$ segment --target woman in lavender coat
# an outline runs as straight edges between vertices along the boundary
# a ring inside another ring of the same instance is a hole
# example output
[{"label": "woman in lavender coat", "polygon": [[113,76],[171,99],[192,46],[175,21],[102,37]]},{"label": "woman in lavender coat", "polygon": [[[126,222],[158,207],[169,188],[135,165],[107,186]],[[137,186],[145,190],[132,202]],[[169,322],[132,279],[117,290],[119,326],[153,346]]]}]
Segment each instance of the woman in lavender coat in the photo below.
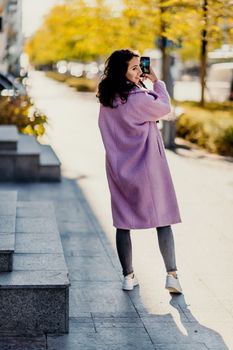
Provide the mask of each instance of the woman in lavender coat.
[{"label": "woman in lavender coat", "polygon": [[116,243],[118,255],[122,266],[124,278],[122,290],[132,290],[138,283],[132,267],[132,249],[130,233],[130,229],[143,229],[156,227],[157,231],[160,250],[163,257],[167,273],[165,288],[174,293],[181,293],[181,289],[177,275],[174,242],[171,225],[181,222],[176,196],[169,169],[160,132],[157,126],[158,120],[171,111],[170,99],[164,83],[159,80],[150,66],[150,74],[144,74],[143,79],[150,79],[153,84],[153,90],[149,90],[143,87],[139,55],[131,50],[119,50],[112,53],[106,62],[104,73],[100,82],[97,96],[100,102],[99,126],[106,153],[106,171],[111,197],[113,224],[116,228]]}]

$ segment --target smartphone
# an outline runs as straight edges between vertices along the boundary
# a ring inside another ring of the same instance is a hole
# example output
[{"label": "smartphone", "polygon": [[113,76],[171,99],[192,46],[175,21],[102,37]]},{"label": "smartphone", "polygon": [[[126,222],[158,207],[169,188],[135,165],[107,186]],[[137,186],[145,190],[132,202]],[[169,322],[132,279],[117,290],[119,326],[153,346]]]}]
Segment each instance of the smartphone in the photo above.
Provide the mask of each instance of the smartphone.
[{"label": "smartphone", "polygon": [[145,56],[141,56],[140,61],[140,66],[143,74],[150,74],[150,57]]}]

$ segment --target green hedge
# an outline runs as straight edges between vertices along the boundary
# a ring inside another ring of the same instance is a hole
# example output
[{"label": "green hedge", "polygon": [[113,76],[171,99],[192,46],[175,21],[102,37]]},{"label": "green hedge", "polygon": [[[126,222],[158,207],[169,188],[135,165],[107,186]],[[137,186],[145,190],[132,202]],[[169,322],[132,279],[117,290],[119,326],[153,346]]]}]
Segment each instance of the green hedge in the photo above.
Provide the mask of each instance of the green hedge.
[{"label": "green hedge", "polygon": [[205,109],[201,107],[195,102],[176,102],[179,106],[183,108],[184,112],[178,119],[176,124],[177,126],[177,136],[184,138],[184,139],[196,144],[212,153],[215,153],[226,156],[233,156],[233,102],[228,101],[223,103],[206,103]]},{"label": "green hedge", "polygon": [[34,106],[32,102],[28,96],[18,96],[16,97],[0,97],[0,125],[16,125],[19,131],[23,133],[32,135],[39,136],[43,135],[45,131],[45,126],[47,122],[47,117],[37,109]]},{"label": "green hedge", "polygon": [[48,71],[50,72],[46,72],[46,76],[47,76],[60,82],[66,82],[68,85],[77,89],[77,91],[90,92],[96,92],[97,86],[97,81],[95,80],[84,78],[71,77],[71,76],[63,74],[57,73],[58,72]]}]

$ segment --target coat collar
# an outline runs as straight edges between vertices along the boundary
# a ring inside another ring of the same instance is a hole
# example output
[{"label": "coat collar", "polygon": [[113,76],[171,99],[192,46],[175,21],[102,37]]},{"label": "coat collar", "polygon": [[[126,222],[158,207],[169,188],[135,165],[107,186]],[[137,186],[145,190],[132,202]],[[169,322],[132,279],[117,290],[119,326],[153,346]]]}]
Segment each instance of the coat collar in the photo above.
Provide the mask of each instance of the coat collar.
[{"label": "coat collar", "polygon": [[135,86],[131,91],[130,89],[129,95],[133,94],[142,93],[146,93],[153,96],[153,97],[157,98],[159,96],[154,92],[156,91],[151,90],[141,87]]},{"label": "coat collar", "polygon": [[[140,93],[144,93],[148,94],[152,96],[156,99],[157,99],[158,95],[152,90],[151,90],[141,87],[136,86],[132,88],[129,92],[129,96],[132,95]],[[120,97],[116,97],[114,103],[115,101],[114,107],[118,107],[120,105],[125,104],[121,101]]]}]

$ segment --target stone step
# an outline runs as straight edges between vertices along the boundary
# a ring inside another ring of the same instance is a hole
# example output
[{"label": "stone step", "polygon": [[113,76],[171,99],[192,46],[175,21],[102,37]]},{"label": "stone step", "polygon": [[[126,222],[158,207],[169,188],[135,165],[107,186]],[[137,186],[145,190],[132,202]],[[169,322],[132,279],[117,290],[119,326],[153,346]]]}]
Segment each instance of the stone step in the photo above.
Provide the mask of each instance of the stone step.
[{"label": "stone step", "polygon": [[60,181],[61,179],[61,173],[60,168],[61,164],[58,158],[52,148],[48,145],[42,145],[41,143],[40,148],[40,180],[43,181]]},{"label": "stone step", "polygon": [[[60,181],[61,179],[60,162],[55,153],[49,145],[42,145],[37,142],[34,136],[21,134],[17,134],[17,147],[9,146],[0,148],[0,181]],[[2,129],[0,136],[2,132],[2,140],[8,142],[7,136],[10,132],[4,136],[4,130]],[[14,128],[14,131],[9,127],[13,135],[16,131]],[[14,138],[9,136],[9,140]]]},{"label": "stone step", "polygon": [[21,155],[38,155],[40,152],[40,146],[38,142],[36,140],[34,136],[30,135],[19,134],[18,147],[18,151],[17,153]]},{"label": "stone step", "polygon": [[0,150],[0,181],[39,181],[39,164],[40,148],[34,137],[29,135],[24,135],[20,134],[18,140],[18,146],[16,151],[8,150]]},{"label": "stone step", "polygon": [[17,191],[0,191],[0,272],[8,272],[12,271],[13,263],[13,255],[15,248],[15,229],[16,215],[16,211]]},{"label": "stone step", "polygon": [[16,238],[13,265],[13,271],[0,274],[0,334],[9,333],[18,335],[27,334],[38,334],[51,333],[62,334],[68,332],[69,309],[69,282],[68,271],[64,257],[60,236],[57,226],[54,209],[52,202],[17,202],[16,229]]},{"label": "stone step", "polygon": [[17,148],[18,136],[18,132],[16,126],[12,125],[2,125],[4,126],[0,126],[0,150],[16,150]]},{"label": "stone step", "polygon": [[39,165],[40,149],[39,145],[34,136],[20,134],[19,137],[17,155],[15,158],[15,174],[14,176],[16,181],[39,181]]},{"label": "stone step", "polygon": [[[0,193],[0,204],[4,202],[4,203],[8,202],[6,203],[16,203],[17,199],[17,191],[7,191],[1,190]],[[13,216],[16,211],[16,205],[14,209],[13,210]],[[12,213],[12,212],[12,208],[10,212]],[[7,215],[11,215],[12,214],[7,214]]]}]

